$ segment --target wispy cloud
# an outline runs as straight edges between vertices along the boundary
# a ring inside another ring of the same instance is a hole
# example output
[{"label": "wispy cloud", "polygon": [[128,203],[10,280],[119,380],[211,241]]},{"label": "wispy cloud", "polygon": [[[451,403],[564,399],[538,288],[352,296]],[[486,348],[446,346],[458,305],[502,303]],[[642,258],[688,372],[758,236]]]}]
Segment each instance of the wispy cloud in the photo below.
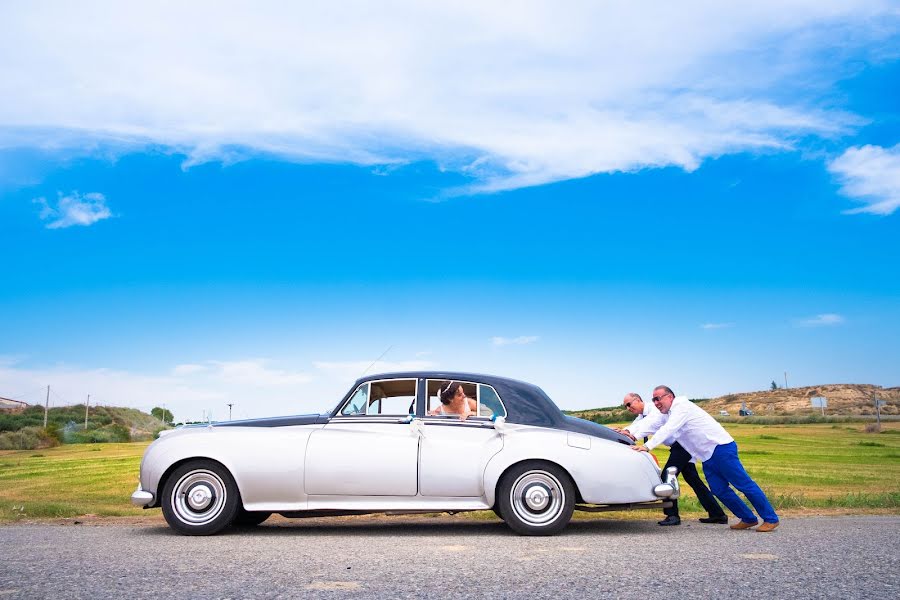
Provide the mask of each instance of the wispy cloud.
[{"label": "wispy cloud", "polygon": [[106,204],[106,197],[100,193],[88,193],[83,195],[75,191],[66,196],[59,192],[56,204],[52,205],[43,197],[37,198],[32,201],[41,206],[40,216],[41,220],[50,220],[45,227],[52,229],[64,228],[74,226],[89,226],[101,220],[109,218],[113,215]]},{"label": "wispy cloud", "polygon": [[268,360],[258,358],[236,361],[209,361],[216,370],[214,375],[229,383],[266,386],[294,386],[310,382],[313,378],[307,373],[273,368]]},{"label": "wispy cloud", "polygon": [[900,205],[900,143],[890,148],[871,145],[849,148],[840,156],[829,163],[829,171],[838,177],[842,184],[841,193],[865,204],[860,207],[845,212],[849,213],[870,213],[886,215],[894,212]]},{"label": "wispy cloud", "polygon": [[213,3],[59,3],[49,12],[25,2],[2,7],[0,25],[0,146],[33,146],[95,152],[111,147],[124,151],[160,146],[187,155],[186,165],[215,160],[231,161],[262,153],[293,159],[393,165],[424,159],[473,178],[473,190],[500,190],[607,172],[667,166],[695,169],[704,159],[738,151],[791,148],[801,134],[833,136],[857,125],[856,117],[817,106],[816,90],[824,53],[839,33],[844,43],[875,44],[897,19],[890,2],[875,0],[761,0],[751,3],[694,2],[656,5],[533,1],[508,9],[478,0],[422,3],[410,0],[375,6],[364,2],[259,6]]},{"label": "wispy cloud", "polygon": [[524,345],[533,343],[539,340],[539,336],[520,336],[515,338],[497,337],[492,337],[490,340],[493,346],[520,345]]},{"label": "wispy cloud", "polygon": [[735,324],[730,322],[725,323],[703,323],[700,327],[705,330],[710,330],[730,328],[734,327]]},{"label": "wispy cloud", "polygon": [[826,313],[817,315],[816,316],[796,321],[799,326],[806,327],[816,327],[840,325],[845,322],[844,317],[838,314],[830,313]]},{"label": "wispy cloud", "polygon": [[220,419],[227,418],[227,403],[235,405],[234,418],[296,413],[329,408],[335,404],[346,387],[344,383],[312,385],[315,379],[310,373],[274,366],[272,360],[256,358],[230,361],[213,360],[179,365],[159,373],[141,373],[124,370],[66,364],[38,367],[27,367],[22,364],[22,358],[0,356],[0,394],[26,392],[23,400],[33,403],[43,403],[46,386],[51,385],[51,404],[57,406],[84,402],[87,394],[91,394],[92,403],[133,407],[149,412],[152,407],[164,404],[173,411],[177,419],[200,419],[204,413]]},{"label": "wispy cloud", "polygon": [[176,376],[180,376],[189,375],[205,371],[207,368],[206,366],[197,364],[182,364],[178,365],[172,369],[172,375]]}]

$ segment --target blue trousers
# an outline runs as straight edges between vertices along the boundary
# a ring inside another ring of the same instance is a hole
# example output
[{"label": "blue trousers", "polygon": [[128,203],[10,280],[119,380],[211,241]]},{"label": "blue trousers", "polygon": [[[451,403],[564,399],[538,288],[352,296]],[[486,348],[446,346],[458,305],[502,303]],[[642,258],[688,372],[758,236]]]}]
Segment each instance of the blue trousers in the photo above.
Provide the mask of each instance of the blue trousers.
[{"label": "blue trousers", "polygon": [[750,477],[739,460],[736,442],[718,445],[710,458],[703,462],[703,470],[712,492],[732,512],[745,523],[754,523],[758,521],[755,515],[730,487],[734,486],[746,496],[763,520],[770,523],[777,523],[779,519],[772,506],[762,490]]}]

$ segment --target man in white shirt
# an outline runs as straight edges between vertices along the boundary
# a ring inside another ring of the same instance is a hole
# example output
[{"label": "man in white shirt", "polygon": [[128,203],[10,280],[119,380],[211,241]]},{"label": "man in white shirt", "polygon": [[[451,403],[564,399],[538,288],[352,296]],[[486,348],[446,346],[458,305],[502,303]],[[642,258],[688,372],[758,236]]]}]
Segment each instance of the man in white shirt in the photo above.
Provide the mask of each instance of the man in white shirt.
[{"label": "man in white shirt", "polygon": [[747,497],[764,522],[756,530],[760,532],[770,532],[778,526],[779,518],[764,493],[750,477],[739,460],[735,441],[725,429],[707,413],[684,397],[675,397],[671,389],[666,386],[658,386],[653,393],[653,403],[665,417],[665,422],[646,445],[633,446],[633,450],[649,451],[668,440],[676,440],[694,458],[702,462],[704,471],[713,494],[742,521],[731,526],[732,529],[750,529],[758,524],[758,518],[728,485],[732,485]]},{"label": "man in white shirt", "polygon": [[[701,523],[727,524],[728,520],[727,516],[699,475],[690,455],[676,440],[661,440],[670,447],[670,455],[662,471],[674,466],[694,491],[700,503],[708,513],[708,517],[700,518]],[[623,404],[627,410],[636,416],[633,422],[625,428],[616,430],[634,439],[641,438],[647,443],[647,436],[653,434],[665,424],[667,417],[649,402],[645,403],[637,393],[629,393],[624,397]],[[679,525],[681,521],[679,513],[677,500],[672,500],[672,506],[664,509],[665,519],[657,523],[662,526]]]}]

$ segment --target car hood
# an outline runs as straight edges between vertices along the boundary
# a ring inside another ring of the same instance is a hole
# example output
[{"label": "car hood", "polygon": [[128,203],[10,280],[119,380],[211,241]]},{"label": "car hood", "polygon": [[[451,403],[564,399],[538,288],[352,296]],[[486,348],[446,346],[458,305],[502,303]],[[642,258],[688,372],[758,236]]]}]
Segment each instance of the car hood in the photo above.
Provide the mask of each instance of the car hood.
[{"label": "car hood", "polygon": [[593,436],[630,445],[633,444],[632,440],[626,436],[618,433],[607,427],[594,422],[567,415],[564,415],[564,423],[561,429]]},{"label": "car hood", "polygon": [[306,415],[301,415],[274,417],[233,421],[213,423],[212,427],[279,427],[307,425],[327,422],[328,415],[310,414]]}]

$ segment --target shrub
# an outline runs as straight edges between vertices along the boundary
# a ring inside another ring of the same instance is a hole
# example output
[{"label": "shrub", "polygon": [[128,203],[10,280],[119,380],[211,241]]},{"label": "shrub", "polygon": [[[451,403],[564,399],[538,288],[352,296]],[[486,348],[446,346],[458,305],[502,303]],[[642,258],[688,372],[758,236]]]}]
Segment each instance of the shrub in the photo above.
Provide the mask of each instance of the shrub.
[{"label": "shrub", "polygon": [[879,423],[868,423],[865,427],[865,433],[878,433],[881,431],[881,427]]},{"label": "shrub", "polygon": [[33,449],[52,447],[59,445],[59,440],[41,427],[36,427],[32,426],[21,429],[17,431],[5,432],[0,433],[0,450]]},{"label": "shrub", "polygon": [[67,437],[67,443],[103,443],[126,442],[132,441],[128,428],[117,424],[111,424],[100,428],[70,432]]}]

